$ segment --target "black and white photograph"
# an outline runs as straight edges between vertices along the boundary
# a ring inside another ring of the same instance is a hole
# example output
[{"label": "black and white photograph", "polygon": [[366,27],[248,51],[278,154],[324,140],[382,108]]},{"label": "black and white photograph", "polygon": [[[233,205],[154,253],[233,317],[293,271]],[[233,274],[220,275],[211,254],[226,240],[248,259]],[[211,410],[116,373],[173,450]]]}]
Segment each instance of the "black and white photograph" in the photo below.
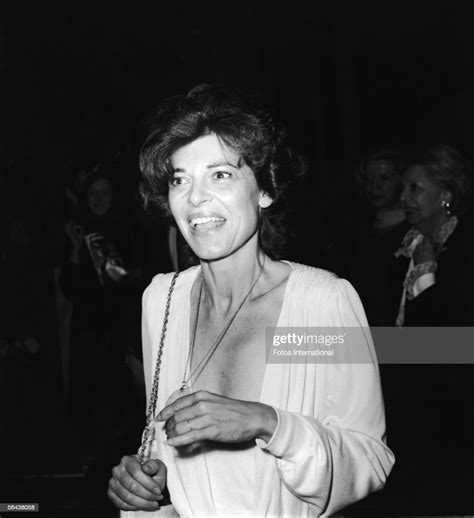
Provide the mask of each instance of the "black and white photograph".
[{"label": "black and white photograph", "polygon": [[46,518],[247,517],[251,518],[474,517],[474,258],[473,233],[474,131],[474,22],[466,2],[401,2],[165,2],[133,4],[4,1],[0,6],[0,305],[0,516],[39,516]]}]

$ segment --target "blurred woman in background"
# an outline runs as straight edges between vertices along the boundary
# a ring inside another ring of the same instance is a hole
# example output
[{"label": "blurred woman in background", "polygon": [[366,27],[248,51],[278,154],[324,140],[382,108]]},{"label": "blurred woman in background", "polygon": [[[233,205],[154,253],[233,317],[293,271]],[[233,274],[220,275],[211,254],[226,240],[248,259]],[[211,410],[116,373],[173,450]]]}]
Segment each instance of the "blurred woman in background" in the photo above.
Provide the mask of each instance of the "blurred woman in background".
[{"label": "blurred woman in background", "polygon": [[364,200],[368,205],[365,217],[361,217],[359,212],[353,214],[352,220],[339,234],[327,251],[324,266],[347,279],[353,284],[362,300],[369,324],[373,326],[391,326],[397,309],[398,288],[393,287],[389,290],[394,274],[393,255],[409,227],[406,222],[405,215],[400,199],[400,195],[403,187],[402,178],[405,164],[401,153],[394,150],[381,150],[370,155],[360,163],[356,178]]},{"label": "blurred woman in background", "polygon": [[109,392],[123,391],[123,397],[129,397],[128,372],[125,366],[126,352],[132,341],[140,340],[140,287],[135,242],[127,216],[119,207],[117,197],[110,178],[100,173],[96,173],[90,176],[80,203],[81,211],[76,219],[66,223],[65,229],[70,241],[69,257],[61,267],[60,283],[63,293],[73,304],[71,327],[70,400],[70,416],[78,435],[79,447],[83,465],[89,465],[106,454],[114,440],[125,434],[127,426],[125,421],[117,422],[114,401]]},{"label": "blurred woman in background", "polygon": [[[446,357],[457,348],[472,348],[472,343],[462,343],[464,339],[454,326],[472,326],[474,322],[473,301],[474,285],[473,280],[474,270],[471,217],[469,213],[470,192],[469,165],[459,152],[452,147],[440,145],[412,155],[403,177],[402,203],[411,228],[406,234],[394,257],[395,268],[390,293],[395,292],[398,312],[393,315],[393,325],[421,327],[416,332],[418,338],[410,352],[413,358],[413,364],[396,364],[383,366],[384,392],[391,442],[398,453],[397,465],[392,478],[392,489],[413,501],[414,508],[442,514],[464,514],[473,507],[472,488],[474,477],[472,426],[474,415],[471,397],[474,390],[474,374],[472,364],[435,364],[432,357],[420,358],[416,343],[423,345],[428,339],[434,353],[442,346]],[[451,327],[449,343],[439,343],[424,334],[424,327]]]},{"label": "blurred woman in background", "polygon": [[472,326],[474,322],[473,300],[474,274],[471,216],[468,212],[471,192],[468,164],[458,151],[448,146],[437,146],[429,149],[412,157],[410,164],[403,177],[404,187],[401,198],[411,229],[405,236],[401,246],[396,253],[400,267],[406,272],[403,284],[399,289],[403,292],[396,321],[396,325],[427,326]]}]

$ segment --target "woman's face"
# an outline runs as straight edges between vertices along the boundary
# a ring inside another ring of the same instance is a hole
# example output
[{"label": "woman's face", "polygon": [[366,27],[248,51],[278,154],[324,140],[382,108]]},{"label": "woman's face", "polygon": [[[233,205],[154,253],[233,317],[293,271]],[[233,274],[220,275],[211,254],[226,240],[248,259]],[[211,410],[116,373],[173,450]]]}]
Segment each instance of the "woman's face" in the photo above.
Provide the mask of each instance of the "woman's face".
[{"label": "woman's face", "polygon": [[399,203],[399,199],[402,186],[401,178],[397,173],[393,165],[389,162],[382,160],[370,160],[367,164],[365,169],[366,177],[366,192],[369,203],[374,207],[378,209],[396,207]]},{"label": "woman's face", "polygon": [[404,186],[401,198],[407,217],[407,221],[421,231],[436,224],[446,213],[443,205],[443,201],[450,201],[450,193],[431,178],[423,166],[415,165],[408,168],[405,173],[403,179]]},{"label": "woman's face", "polygon": [[174,175],[169,188],[169,203],[171,211],[182,234],[196,255],[203,260],[215,260],[227,257],[243,247],[257,235],[259,215],[259,207],[268,207],[272,201],[266,195],[260,192],[253,172],[243,161],[238,154],[227,146],[214,133],[202,137],[179,149],[173,154],[171,159]]},{"label": "woman's face", "polygon": [[75,193],[81,196],[84,194],[88,182],[92,174],[88,170],[81,169],[77,173],[74,179],[73,184],[73,189]]},{"label": "woman's face", "polygon": [[112,205],[112,184],[106,179],[98,179],[91,184],[87,192],[87,200],[90,211],[96,216],[104,216],[110,209]]}]

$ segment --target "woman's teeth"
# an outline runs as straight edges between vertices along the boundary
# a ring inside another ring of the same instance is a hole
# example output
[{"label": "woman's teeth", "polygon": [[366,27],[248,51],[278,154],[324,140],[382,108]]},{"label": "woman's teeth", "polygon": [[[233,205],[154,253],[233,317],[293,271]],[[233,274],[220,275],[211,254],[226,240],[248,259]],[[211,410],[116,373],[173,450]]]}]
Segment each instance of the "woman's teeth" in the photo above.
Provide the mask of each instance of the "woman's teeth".
[{"label": "woman's teeth", "polygon": [[196,230],[206,230],[220,226],[224,222],[224,218],[212,217],[200,217],[196,218],[192,218],[190,221],[191,226]]}]

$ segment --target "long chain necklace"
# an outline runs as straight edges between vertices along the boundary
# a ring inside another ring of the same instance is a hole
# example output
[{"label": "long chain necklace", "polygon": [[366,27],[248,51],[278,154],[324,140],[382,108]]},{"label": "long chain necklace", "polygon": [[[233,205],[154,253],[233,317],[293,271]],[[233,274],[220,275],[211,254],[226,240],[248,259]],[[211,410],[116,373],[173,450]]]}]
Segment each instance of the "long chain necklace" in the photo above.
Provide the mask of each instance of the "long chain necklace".
[{"label": "long chain necklace", "polygon": [[140,465],[144,462],[147,457],[147,450],[154,428],[154,422],[158,392],[162,357],[170,309],[171,297],[175,285],[180,272],[179,271],[174,274],[169,288],[164,316],[163,321],[159,347],[158,350],[150,398],[147,410],[146,419],[146,423],[142,435],[141,443],[138,453]]},{"label": "long chain necklace", "polygon": [[197,379],[207,365],[223,339],[225,335],[247,300],[261,277],[263,273],[265,265],[265,256],[264,256],[261,269],[258,276],[252,284],[244,297],[235,311],[218,336],[215,342],[208,350],[186,378],[186,374],[190,366],[192,355],[194,350],[200,306],[202,297],[203,281],[201,280],[199,295],[191,340],[182,383],[180,388],[171,394],[167,404],[170,404],[178,398],[184,395],[189,388],[188,385],[193,378]]}]

